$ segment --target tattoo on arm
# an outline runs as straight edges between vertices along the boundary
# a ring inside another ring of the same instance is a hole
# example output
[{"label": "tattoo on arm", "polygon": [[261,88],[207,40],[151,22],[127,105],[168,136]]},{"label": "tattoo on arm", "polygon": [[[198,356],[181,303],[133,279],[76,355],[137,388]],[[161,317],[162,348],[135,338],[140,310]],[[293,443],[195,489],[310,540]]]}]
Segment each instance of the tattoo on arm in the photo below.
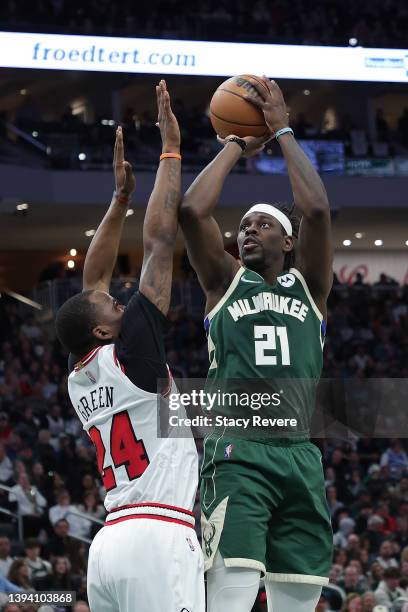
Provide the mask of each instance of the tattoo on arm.
[{"label": "tattoo on arm", "polygon": [[180,196],[180,189],[175,187],[175,183],[179,182],[180,173],[180,169],[179,164],[177,160],[173,160],[177,163],[171,163],[169,171],[169,188],[165,200],[164,205],[164,209],[170,210],[174,210],[174,207],[178,204]]},{"label": "tattoo on arm", "polygon": [[143,291],[150,300],[156,305],[158,309],[167,314],[170,302],[171,294],[171,278],[173,261],[167,255],[159,256],[151,254],[148,257],[143,266],[144,270],[143,275]]},{"label": "tattoo on arm", "polygon": [[171,291],[174,247],[178,226],[178,208],[180,201],[180,161],[171,159],[166,168],[161,168],[159,184],[156,184],[152,198],[149,202],[147,216],[144,228],[145,253],[143,263],[140,287],[145,296],[157,306],[163,313],[167,314],[171,297]]}]

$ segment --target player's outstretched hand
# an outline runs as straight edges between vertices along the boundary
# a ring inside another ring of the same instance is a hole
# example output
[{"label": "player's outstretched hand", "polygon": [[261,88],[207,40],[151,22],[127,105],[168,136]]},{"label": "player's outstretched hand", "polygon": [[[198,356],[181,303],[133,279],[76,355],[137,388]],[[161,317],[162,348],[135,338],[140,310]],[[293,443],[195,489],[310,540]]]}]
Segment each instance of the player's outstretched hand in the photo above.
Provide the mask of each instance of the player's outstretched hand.
[{"label": "player's outstretched hand", "polygon": [[121,126],[119,126],[116,131],[116,136],[114,150],[113,166],[115,179],[115,190],[117,194],[122,194],[129,197],[134,191],[136,186],[136,180],[130,163],[124,160],[124,151],[123,134]]},{"label": "player's outstretched hand", "polygon": [[289,120],[289,116],[281,89],[275,81],[268,79],[265,75],[262,78],[265,88],[256,82],[251,82],[252,86],[258,91],[259,99],[248,95],[245,99],[259,108],[263,111],[266,123],[269,129],[275,134],[280,129],[288,126]]},{"label": "player's outstretched hand", "polygon": [[[242,157],[249,158],[257,155],[261,153],[264,148],[266,143],[271,140],[273,136],[271,133],[267,132],[266,134],[260,137],[256,137],[250,136],[242,138],[246,143],[246,149],[242,152]],[[220,144],[225,145],[229,138],[237,136],[231,134],[225,138],[221,138],[221,137],[217,135],[217,139]]]},{"label": "player's outstretched hand", "polygon": [[158,112],[158,120],[156,125],[159,127],[162,140],[162,153],[175,152],[179,153],[181,139],[179,126],[176,118],[171,108],[170,94],[167,90],[167,86],[165,80],[161,80],[156,89]]}]

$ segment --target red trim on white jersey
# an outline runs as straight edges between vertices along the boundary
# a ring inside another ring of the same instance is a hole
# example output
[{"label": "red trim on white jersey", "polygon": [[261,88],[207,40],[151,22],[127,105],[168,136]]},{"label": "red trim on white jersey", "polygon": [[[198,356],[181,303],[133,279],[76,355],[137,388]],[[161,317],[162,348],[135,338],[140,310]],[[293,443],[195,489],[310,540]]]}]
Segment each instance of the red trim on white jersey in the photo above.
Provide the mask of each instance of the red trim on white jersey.
[{"label": "red trim on white jersey", "polygon": [[102,347],[104,345],[102,345],[93,349],[88,353],[76,364],[75,363],[74,369],[75,371],[79,371],[81,369],[86,365],[94,358]]},{"label": "red trim on white jersey", "polygon": [[123,364],[120,363],[117,357],[116,351],[116,347],[114,345],[113,352],[113,356],[115,364],[118,368],[120,368],[123,373],[125,373],[125,369],[123,365]]},{"label": "red trim on white jersey", "polygon": [[179,524],[183,526],[188,527],[194,530],[194,525],[178,519],[166,517],[160,515],[144,514],[140,514],[136,515],[131,515],[124,517],[105,522],[104,525],[106,526],[110,526],[124,521],[136,519],[141,519],[143,518],[148,519],[157,520]]},{"label": "red trim on white jersey", "polygon": [[188,510],[178,507],[164,504],[149,502],[143,502],[136,504],[131,504],[118,507],[111,510],[110,513],[117,512],[122,510],[126,510],[132,508],[137,508],[146,506],[147,507],[151,507],[169,510],[171,510],[189,515],[194,517],[194,513]]},{"label": "red trim on white jersey", "polygon": [[106,518],[105,525],[109,525],[130,518],[151,518],[173,522],[177,522],[192,527],[196,524],[193,512],[185,509],[164,504],[147,502],[136,504],[131,504],[112,509]]}]

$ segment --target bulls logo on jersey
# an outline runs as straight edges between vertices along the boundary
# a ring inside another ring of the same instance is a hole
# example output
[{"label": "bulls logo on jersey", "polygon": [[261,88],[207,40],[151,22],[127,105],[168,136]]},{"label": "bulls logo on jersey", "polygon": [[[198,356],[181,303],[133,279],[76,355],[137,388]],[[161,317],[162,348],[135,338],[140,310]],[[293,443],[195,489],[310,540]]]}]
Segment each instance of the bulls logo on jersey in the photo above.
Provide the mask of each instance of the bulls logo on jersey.
[{"label": "bulls logo on jersey", "polygon": [[292,273],[288,273],[284,275],[277,278],[278,281],[283,287],[288,288],[294,285],[295,281],[295,277]]}]

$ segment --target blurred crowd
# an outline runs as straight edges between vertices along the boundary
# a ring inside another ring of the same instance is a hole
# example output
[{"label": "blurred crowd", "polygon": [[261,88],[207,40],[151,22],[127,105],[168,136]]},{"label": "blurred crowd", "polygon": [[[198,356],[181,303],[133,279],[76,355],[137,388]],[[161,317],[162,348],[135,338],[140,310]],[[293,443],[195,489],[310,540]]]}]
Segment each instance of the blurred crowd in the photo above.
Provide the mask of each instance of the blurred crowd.
[{"label": "blurred crowd", "polygon": [[[55,339],[51,323],[40,324],[32,314],[22,314],[16,302],[2,298],[0,306],[0,593],[42,590],[74,590],[80,602],[76,612],[87,612],[86,572],[89,543],[103,523],[105,512],[103,505],[104,492],[96,465],[94,449],[81,427],[67,395],[67,357]],[[341,439],[316,439],[323,454],[328,505],[333,523],[335,551],[329,589],[324,589],[317,611],[372,612],[378,603],[386,607],[381,610],[400,611],[408,600],[408,458],[404,440],[360,438],[356,435]],[[349,286],[341,285],[336,279],[329,301],[328,333],[325,351],[324,376],[336,378],[402,378],[408,376],[408,286],[401,287],[385,274],[375,285],[367,285],[360,276]],[[170,312],[171,327],[166,341],[169,365],[175,377],[205,377],[208,354],[201,320],[178,308]],[[24,608],[2,606],[0,594],[0,610],[15,612]],[[266,610],[261,592],[256,610]],[[21,517],[21,528],[7,511]],[[197,498],[196,509],[197,520],[199,515]],[[36,608],[25,607],[30,612]]]},{"label": "blurred crowd", "polygon": [[89,34],[192,39],[222,40],[300,44],[347,45],[353,37],[363,46],[405,48],[408,22],[408,13],[405,3],[394,0],[373,0],[369,3],[350,0],[327,0],[317,4],[311,0],[257,0],[251,4],[243,0],[205,0],[194,6],[183,0],[153,1],[146,5],[125,0],[120,5],[104,0],[90,0],[85,3],[75,0],[38,0],[34,3],[19,3],[15,0],[3,0],[1,9],[3,29],[76,34]]}]

